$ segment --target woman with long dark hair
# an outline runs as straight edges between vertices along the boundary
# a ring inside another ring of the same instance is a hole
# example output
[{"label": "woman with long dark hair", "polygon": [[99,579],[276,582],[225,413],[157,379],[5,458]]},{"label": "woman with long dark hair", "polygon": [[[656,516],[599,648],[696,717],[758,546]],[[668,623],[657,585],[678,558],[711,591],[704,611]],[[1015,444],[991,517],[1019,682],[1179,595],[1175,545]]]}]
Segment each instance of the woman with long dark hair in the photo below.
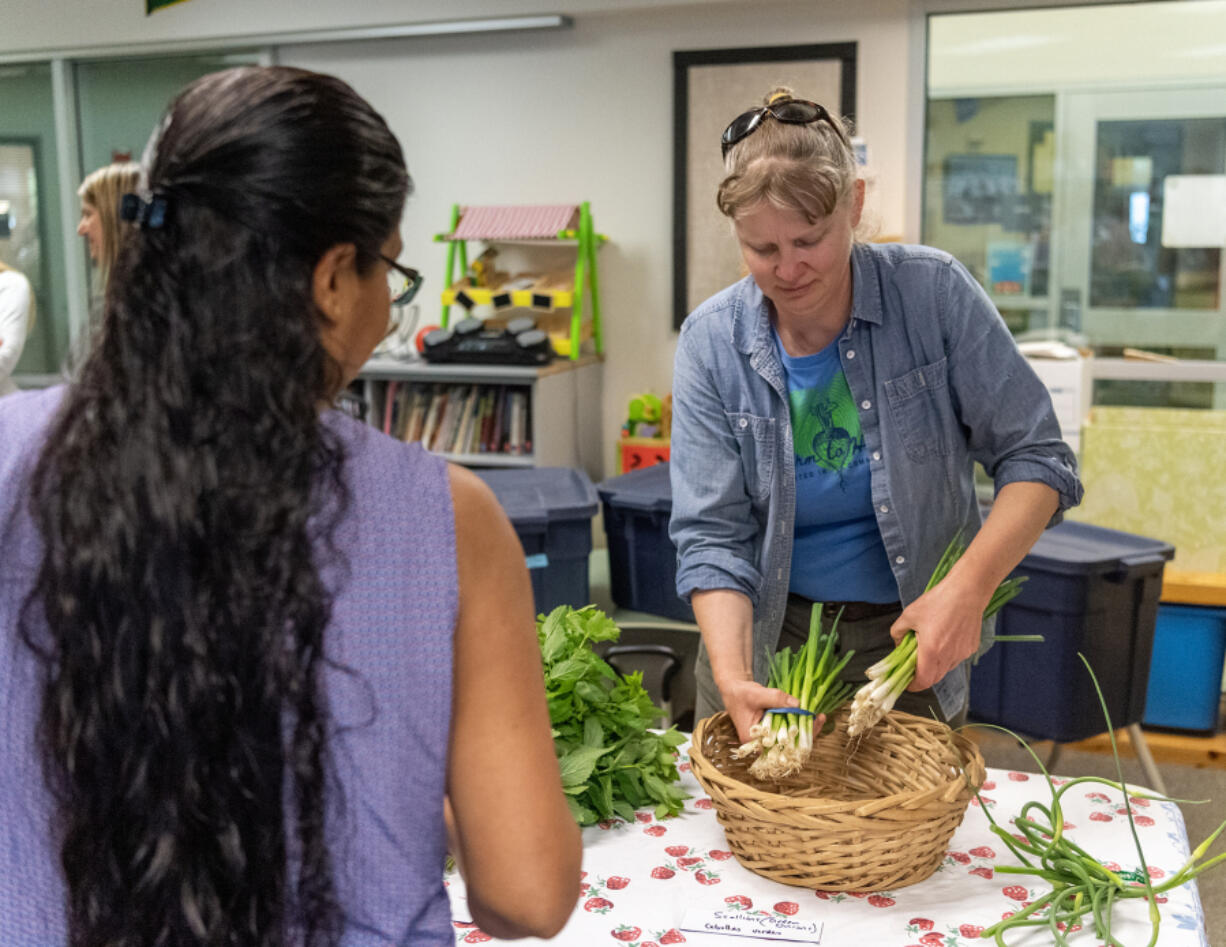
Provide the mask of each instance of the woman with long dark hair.
[{"label": "woman with long dark hair", "polygon": [[494,936],[549,936],[563,925],[578,895],[580,841],[560,790],[533,628],[531,591],[518,539],[494,497],[474,476],[327,408],[386,332],[391,300],[411,294],[415,272],[394,262],[401,248],[398,225],[410,184],[399,144],[377,112],[339,80],[294,69],[248,67],[205,76],[177,97],[145,152],[139,194],[124,199],[136,228],[115,261],[98,338],[76,380],[65,389],[15,394],[0,403],[0,905],[0,943],[98,945],[452,944],[453,936],[441,869],[448,843],[465,871],[473,919]]}]

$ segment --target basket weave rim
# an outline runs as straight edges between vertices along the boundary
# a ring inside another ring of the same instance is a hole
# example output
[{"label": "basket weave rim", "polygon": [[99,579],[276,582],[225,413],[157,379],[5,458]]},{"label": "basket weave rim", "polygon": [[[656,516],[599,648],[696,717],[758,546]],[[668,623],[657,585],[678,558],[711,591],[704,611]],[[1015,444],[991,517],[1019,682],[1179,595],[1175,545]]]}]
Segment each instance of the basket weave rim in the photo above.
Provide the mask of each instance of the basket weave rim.
[{"label": "basket weave rim", "polygon": [[783,809],[801,806],[816,815],[814,807],[819,805],[821,814],[845,813],[860,816],[878,815],[891,808],[913,810],[935,802],[950,804],[961,794],[973,795],[987,778],[985,764],[976,743],[936,721],[892,710],[885,719],[895,724],[914,722],[928,726],[938,726],[946,729],[958,757],[958,768],[948,779],[923,789],[910,789],[876,797],[843,800],[821,795],[797,795],[773,792],[760,783],[743,781],[722,771],[703,753],[702,746],[707,728],[721,725],[728,717],[727,711],[720,711],[710,717],[699,720],[693,729],[690,749],[691,769],[701,785],[708,780],[745,788],[762,805],[769,809]]},{"label": "basket weave rim", "polygon": [[[897,712],[889,715],[854,752],[867,754],[843,777],[829,769],[836,759],[847,757],[847,707],[835,715],[835,733],[814,743],[815,752],[799,773],[778,785],[785,791],[773,792],[749,774],[747,763],[731,758],[737,739],[726,712],[696,722],[690,746],[691,772],[710,797],[731,851],[743,867],[771,880],[795,886],[831,891],[877,891],[913,885],[931,876],[941,864],[951,837],[965,816],[971,796],[987,776],[977,744],[940,722]],[[907,787],[900,791],[887,791],[901,783]]]}]

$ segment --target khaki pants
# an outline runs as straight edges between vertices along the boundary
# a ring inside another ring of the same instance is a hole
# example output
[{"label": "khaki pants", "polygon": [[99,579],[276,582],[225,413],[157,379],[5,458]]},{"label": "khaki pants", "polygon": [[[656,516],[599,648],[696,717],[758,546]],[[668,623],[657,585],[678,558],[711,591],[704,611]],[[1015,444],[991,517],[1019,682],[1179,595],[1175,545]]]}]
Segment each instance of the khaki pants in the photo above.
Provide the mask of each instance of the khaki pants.
[{"label": "khaki pants", "polygon": [[[866,682],[865,671],[891,651],[895,645],[888,632],[901,610],[858,621],[840,620],[837,629],[839,637],[835,653],[839,658],[849,650],[856,652],[840,674],[840,680],[851,682],[857,688]],[[777,651],[790,645],[796,652],[808,638],[812,602],[801,596],[790,593]],[[695,668],[696,684],[695,721],[724,709],[721,697],[714,683],[708,655],[704,646],[700,645]],[[936,718],[957,727],[966,721],[966,707],[949,720],[945,719],[934,691],[930,688],[919,692],[905,691],[894,705],[895,709],[929,719]],[[829,629],[830,620],[823,617],[823,627]]]}]

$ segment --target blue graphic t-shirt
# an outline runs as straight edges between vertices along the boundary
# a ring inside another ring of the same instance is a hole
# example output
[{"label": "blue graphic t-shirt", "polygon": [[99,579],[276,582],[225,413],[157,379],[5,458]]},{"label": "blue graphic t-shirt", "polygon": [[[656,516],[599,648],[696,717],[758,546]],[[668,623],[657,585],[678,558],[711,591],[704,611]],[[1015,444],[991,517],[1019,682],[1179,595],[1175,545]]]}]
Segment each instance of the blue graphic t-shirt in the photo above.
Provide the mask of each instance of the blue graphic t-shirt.
[{"label": "blue graphic t-shirt", "polygon": [[776,333],[776,343],[787,378],[795,455],[796,505],[790,591],[817,601],[893,602],[900,598],[872,508],[869,460],[865,448],[859,417],[842,369],[836,340],[814,355],[795,357],[788,355]]}]

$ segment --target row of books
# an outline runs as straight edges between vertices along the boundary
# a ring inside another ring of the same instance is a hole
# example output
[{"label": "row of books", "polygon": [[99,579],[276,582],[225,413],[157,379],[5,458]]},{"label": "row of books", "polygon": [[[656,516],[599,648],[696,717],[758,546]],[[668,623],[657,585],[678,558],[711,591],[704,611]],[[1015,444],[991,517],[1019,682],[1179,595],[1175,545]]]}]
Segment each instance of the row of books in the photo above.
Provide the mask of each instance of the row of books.
[{"label": "row of books", "polygon": [[501,454],[524,455],[532,452],[530,389],[524,386],[403,382],[387,381],[382,401],[382,428],[385,433],[407,442],[419,441],[432,452],[448,454]]}]

